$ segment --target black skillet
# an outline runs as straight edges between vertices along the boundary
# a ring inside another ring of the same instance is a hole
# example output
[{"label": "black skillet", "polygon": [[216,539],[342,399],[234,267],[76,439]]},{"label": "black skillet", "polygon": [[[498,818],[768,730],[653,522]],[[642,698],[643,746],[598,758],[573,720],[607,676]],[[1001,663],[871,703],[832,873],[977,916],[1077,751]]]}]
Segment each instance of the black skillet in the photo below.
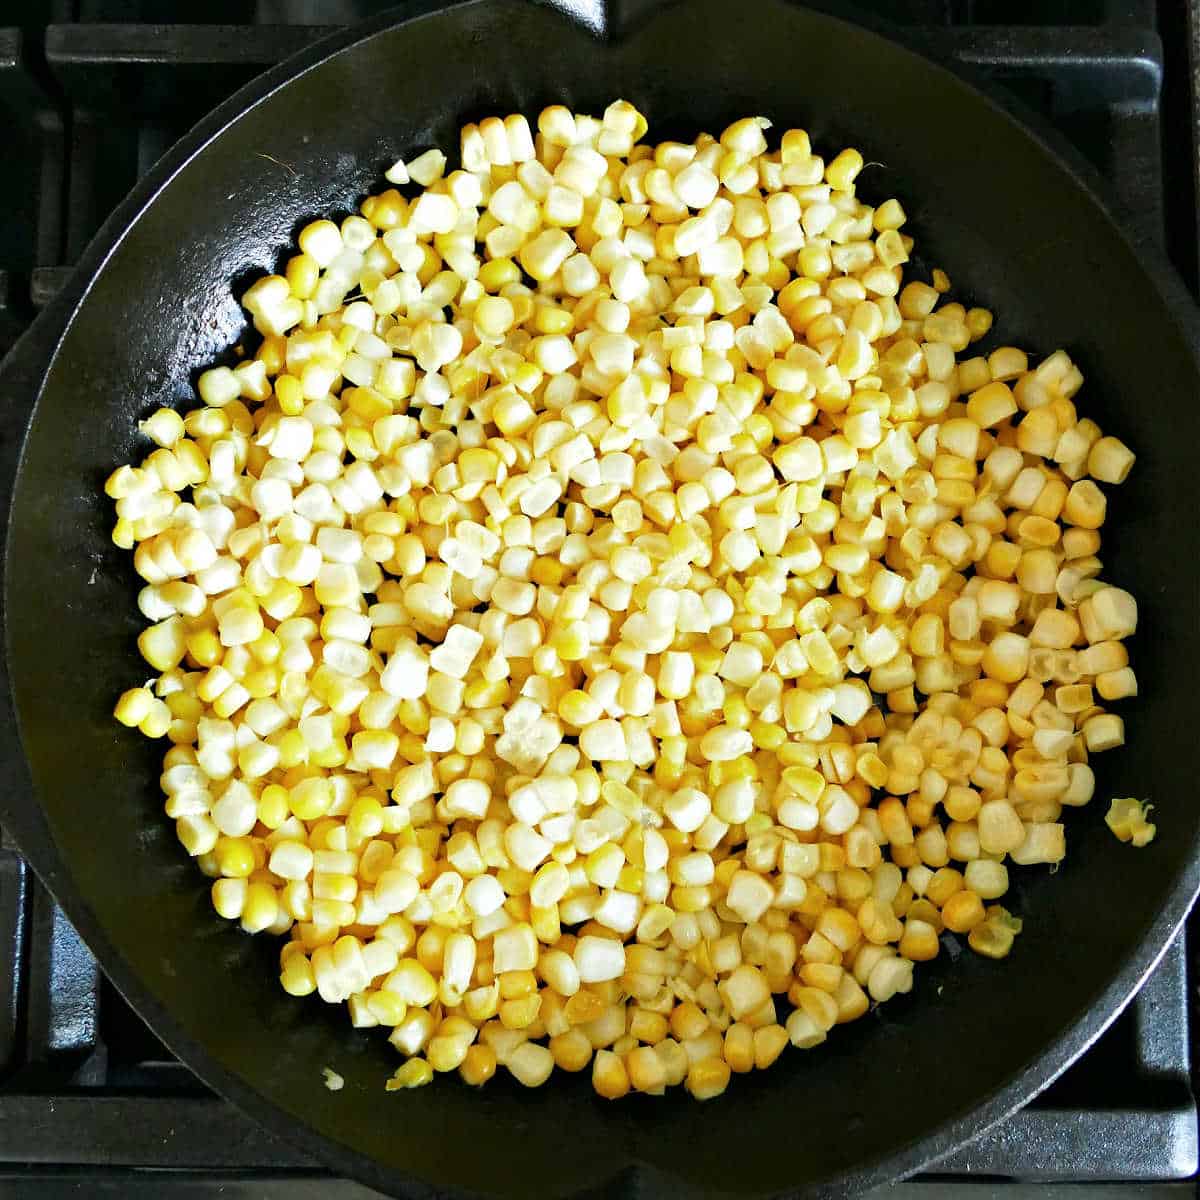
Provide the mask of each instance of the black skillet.
[{"label": "black skillet", "polygon": [[[588,1190],[641,1163],[661,1192],[839,1194],[903,1176],[947,1152],[1035,1095],[1110,1023],[1170,942],[1200,883],[1195,796],[1197,655],[1198,379],[1195,312],[1158,255],[1124,236],[1077,173],[994,103],[941,67],[864,29],[774,0],[626,7],[581,0],[571,13],[512,0],[447,6],[423,4],[325,41],[244,89],[178,145],[133,192],[90,246],[73,279],[0,370],[3,502],[10,509],[3,594],[9,687],[0,689],[0,758],[7,768],[0,815],[115,982],[188,1066],[276,1133],[296,1138],[335,1170],[396,1194],[429,1195],[431,1187],[544,1196]],[[146,675],[136,656],[135,574],[107,537],[113,516],[100,484],[114,466],[146,452],[134,425],[157,404],[191,406],[195,372],[236,342],[245,325],[234,295],[278,259],[304,218],[350,209],[400,153],[435,144],[450,148],[463,119],[564,101],[593,112],[620,95],[647,112],[653,135],[718,131],[730,118],[754,112],[809,129],[822,149],[853,143],[878,164],[863,177],[868,197],[900,196],[927,265],[944,265],[968,299],[995,309],[1002,338],[1041,353],[1066,345],[1087,375],[1081,408],[1138,450],[1137,469],[1113,501],[1105,539],[1107,576],[1138,591],[1142,617],[1134,652],[1144,694],[1128,708],[1129,746],[1101,758],[1094,806],[1070,816],[1068,859],[1060,871],[1024,870],[1011,901],[1026,919],[1013,956],[999,965],[968,954],[920,968],[917,988],[806,1053],[790,1052],[774,1070],[736,1079],[723,1099],[700,1106],[681,1095],[606,1104],[581,1079],[560,1078],[532,1093],[499,1078],[480,1094],[449,1078],[413,1094],[382,1091],[397,1058],[381,1035],[352,1031],[342,1013],[280,992],[272,940],[245,937],[212,914],[206,883],[176,843],[155,782],[162,750],[114,725],[113,697]],[[1108,797],[1132,794],[1155,802],[1159,839],[1140,853],[1117,843],[1101,822]],[[336,1095],[321,1083],[325,1065],[347,1079]]]}]

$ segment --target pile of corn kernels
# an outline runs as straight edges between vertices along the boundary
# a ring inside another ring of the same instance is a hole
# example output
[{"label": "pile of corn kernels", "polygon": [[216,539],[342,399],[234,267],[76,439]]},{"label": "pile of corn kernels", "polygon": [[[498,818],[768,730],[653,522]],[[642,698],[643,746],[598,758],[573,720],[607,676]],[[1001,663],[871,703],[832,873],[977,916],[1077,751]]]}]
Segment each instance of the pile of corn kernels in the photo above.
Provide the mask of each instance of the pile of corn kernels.
[{"label": "pile of corn kernels", "polygon": [[1123,721],[1100,704],[1137,694],[1123,641],[1137,625],[1134,598],[1099,580],[1105,484],[1124,480],[1134,455],[1075,409],[1081,374],[1062,350],[1034,366],[1012,346],[971,356],[992,315],[948,301],[948,279],[903,280],[912,244],[896,199],[871,208],[854,191],[864,158],[851,148],[826,163],[795,128],[768,150],[766,119],[749,117],[691,143],[641,144],[646,120],[622,101],[597,119],[558,107],[463,128],[460,170],[434,149],[387,172],[396,187],[363,200],[359,215],[308,225],[284,274],[255,282],[242,300],[263,340],[254,356],[199,377],[200,409],[155,411],[141,428],[160,448],[110,477],[118,546],[133,549],[147,627],[138,646],[158,678],[121,696],[116,718],[170,743],[161,780],[180,840],[210,878],[215,909],[247,931],[289,935],[281,956],[284,989],[346,1005],[356,1027],[384,1026],[405,1060],[388,1087],[419,1086],[444,1071],[483,1085],[501,1065],[525,1086],[586,1069],[605,1098],[682,1084],[700,1100],[721,1094],[733,1073],[762,1068],[912,987],[914,964],[935,958],[947,931],[993,959],[1006,955],[1021,924],[1000,905],[1012,865],[1055,864],[1064,856],[1063,810],[1093,797],[1091,754],[1123,743]]}]

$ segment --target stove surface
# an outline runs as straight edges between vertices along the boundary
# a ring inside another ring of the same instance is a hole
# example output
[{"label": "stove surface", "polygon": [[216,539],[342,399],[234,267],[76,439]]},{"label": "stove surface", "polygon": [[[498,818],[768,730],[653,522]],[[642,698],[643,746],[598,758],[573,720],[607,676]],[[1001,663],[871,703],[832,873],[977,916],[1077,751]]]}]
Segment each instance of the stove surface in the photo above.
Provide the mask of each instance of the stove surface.
[{"label": "stove surface", "polygon": [[[116,1197],[173,1200],[367,1200],[375,1192],[325,1175],[317,1165],[258,1129],[179,1064],[108,983],[62,914],[0,830],[0,1198]],[[0,234],[0,352],[7,349],[62,284],[89,238],[141,174],[188,128],[241,84],[334,27],[388,8],[370,0],[44,0],[0,5],[0,113],[5,117],[7,175]],[[859,8],[911,27],[937,55],[948,56],[1008,88],[1059,129],[1102,172],[1126,220],[1158,237],[1194,293],[1197,283],[1197,174],[1195,97],[1200,86],[1197,5],[1143,0],[859,0]],[[1181,937],[1124,1014],[1085,1056],[1030,1106],[902,1188],[907,1197],[935,1200],[969,1189],[973,1196],[1079,1195],[1065,1185],[1090,1183],[1089,1196],[1194,1194],[1197,1165],[1196,1054],[1188,1029],[1197,980]],[[609,1195],[652,1196],[664,1191],[652,1178],[622,1181]]]}]

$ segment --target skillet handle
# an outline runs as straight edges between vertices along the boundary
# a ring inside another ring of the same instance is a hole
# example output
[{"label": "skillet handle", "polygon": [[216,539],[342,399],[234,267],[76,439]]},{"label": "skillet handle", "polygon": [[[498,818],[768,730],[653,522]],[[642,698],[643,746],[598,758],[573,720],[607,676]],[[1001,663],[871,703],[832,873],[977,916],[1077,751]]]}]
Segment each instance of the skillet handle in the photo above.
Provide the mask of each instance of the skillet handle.
[{"label": "skillet handle", "polygon": [[[0,363],[0,528],[4,533],[4,544],[0,559],[0,630],[4,634],[0,659],[0,825],[19,846],[53,846],[49,830],[33,788],[20,737],[8,668],[9,629],[7,622],[7,592],[9,520],[27,432],[51,362],[74,306],[76,286],[68,286],[48,305]],[[44,856],[45,881],[52,886],[61,869],[56,852]]]}]

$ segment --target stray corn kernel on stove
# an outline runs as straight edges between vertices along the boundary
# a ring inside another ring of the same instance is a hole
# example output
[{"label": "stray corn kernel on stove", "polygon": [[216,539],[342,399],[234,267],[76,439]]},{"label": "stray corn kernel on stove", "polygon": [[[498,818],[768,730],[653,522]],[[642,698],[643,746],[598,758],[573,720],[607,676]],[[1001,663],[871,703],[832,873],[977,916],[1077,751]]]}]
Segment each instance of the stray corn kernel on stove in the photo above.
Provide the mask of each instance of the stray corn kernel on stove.
[{"label": "stray corn kernel on stove", "polygon": [[1013,346],[970,357],[993,315],[952,302],[947,276],[904,280],[911,243],[898,199],[870,208],[854,195],[863,156],[848,148],[826,163],[796,128],[769,151],[764,118],[738,120],[717,138],[644,145],[645,119],[619,100],[599,119],[549,107],[533,133],[522,115],[464,127],[459,171],[436,149],[388,171],[395,188],[363,201],[360,215],[307,225],[284,274],[255,282],[242,298],[264,340],[253,357],[200,376],[201,409],[155,412],[140,428],[160,448],[110,477],[117,544],[134,550],[147,628],[138,645],[159,678],[120,697],[117,719],[170,742],[161,783],[181,841],[213,880],[213,906],[248,932],[286,933],[280,981],[290,994],[346,1003],[356,1027],[383,1025],[406,1060],[387,1088],[416,1087],[449,1070],[478,1086],[502,1066],[528,1087],[591,1065],[593,1087],[606,1098],[682,1084],[699,1100],[721,1094],[733,1073],[762,1068],[912,987],[914,964],[937,957],[944,932],[991,958],[1005,957],[1022,925],[1001,906],[1010,867],[1058,863],[1065,853],[1064,807],[1086,806],[1095,788],[1088,755],[1123,743],[1123,723],[1100,703],[1137,694],[1123,641],[1137,627],[1134,597],[1099,580],[1103,490],[1127,477],[1134,454],[1075,409],[1082,376],[1062,350],[1034,366]]}]

